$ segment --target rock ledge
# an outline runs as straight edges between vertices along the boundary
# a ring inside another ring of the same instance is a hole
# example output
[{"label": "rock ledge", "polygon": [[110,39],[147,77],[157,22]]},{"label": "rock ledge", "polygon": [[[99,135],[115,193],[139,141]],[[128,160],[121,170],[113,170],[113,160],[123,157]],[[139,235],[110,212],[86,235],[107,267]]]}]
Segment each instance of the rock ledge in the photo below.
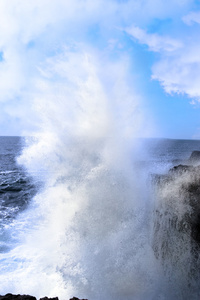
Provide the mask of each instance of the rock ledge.
[{"label": "rock ledge", "polygon": [[[36,297],[29,295],[19,295],[21,294],[16,295],[9,293],[8,294],[1,296],[0,294],[0,300],[37,300]],[[59,300],[58,297],[49,298],[45,296],[45,297],[40,298],[39,300]],[[76,297],[74,297],[68,300],[88,300],[86,299],[80,299]]]}]

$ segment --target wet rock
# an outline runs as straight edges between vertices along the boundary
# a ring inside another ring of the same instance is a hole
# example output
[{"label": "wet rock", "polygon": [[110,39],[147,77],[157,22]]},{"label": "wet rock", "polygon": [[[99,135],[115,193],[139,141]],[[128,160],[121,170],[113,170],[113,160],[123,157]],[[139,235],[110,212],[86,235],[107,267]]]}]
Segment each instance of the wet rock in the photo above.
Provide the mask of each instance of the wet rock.
[{"label": "wet rock", "polygon": [[15,295],[13,294],[9,293],[3,296],[0,296],[0,300],[35,300],[37,299],[33,296],[27,295],[21,295],[17,294],[19,295]]},{"label": "wet rock", "polygon": [[[37,300],[34,296],[26,295],[19,295],[21,294],[16,295],[9,293],[3,296],[0,296],[0,300]],[[45,297],[40,298],[40,300],[59,300],[58,297],[56,297],[50,298],[45,296]],[[86,299],[80,299],[76,297],[74,297],[69,300],[88,300]]]},{"label": "wet rock", "polygon": [[198,163],[199,162],[200,164],[200,151],[196,151],[198,150],[194,151],[193,151],[189,159],[189,162],[194,163]]},{"label": "wet rock", "polygon": [[[156,199],[154,212],[153,245],[155,256],[162,261],[166,268],[167,272],[169,272],[168,266],[172,264],[179,274],[176,277],[185,275],[185,280],[199,276],[200,277],[200,198],[200,166],[195,163],[199,160],[200,163],[200,151],[193,151],[189,160],[194,165],[180,164],[175,166],[169,170],[167,174],[158,174],[154,176],[153,184],[155,189],[155,199]],[[168,275],[173,277],[173,274]]]},{"label": "wet rock", "polygon": [[80,299],[76,297],[74,297],[69,300],[88,300],[86,299]]},{"label": "wet rock", "polygon": [[174,175],[172,174],[179,175],[180,175],[184,173],[189,172],[197,171],[197,168],[195,171],[195,167],[188,165],[184,165],[180,164],[180,165],[175,166],[169,170],[169,175]]},{"label": "wet rock", "polygon": [[40,300],[59,300],[58,297],[49,298],[45,296],[45,297],[40,298]]}]

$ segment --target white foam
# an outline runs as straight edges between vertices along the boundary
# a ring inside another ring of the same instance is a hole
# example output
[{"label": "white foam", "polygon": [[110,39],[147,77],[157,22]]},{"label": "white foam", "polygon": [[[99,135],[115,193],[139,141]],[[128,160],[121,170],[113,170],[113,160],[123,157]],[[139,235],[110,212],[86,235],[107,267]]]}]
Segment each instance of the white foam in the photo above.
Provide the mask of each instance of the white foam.
[{"label": "white foam", "polygon": [[[35,139],[24,150],[18,161],[26,166],[27,170],[33,174],[43,182],[43,189],[34,197],[28,211],[23,212],[13,225],[12,232],[15,232],[18,243],[13,250],[3,255],[3,270],[0,275],[1,292],[28,293],[37,296],[59,296],[60,300],[65,300],[74,295],[95,300],[102,299],[149,299],[154,292],[156,278],[154,257],[149,241],[148,191],[142,171],[133,167],[134,147],[134,139],[138,134],[140,126],[140,117],[138,113],[138,99],[126,82],[126,65],[123,60],[102,67],[93,56],[89,56],[81,52],[68,52],[48,64],[46,68],[46,77],[37,82],[38,92],[35,98],[35,106],[41,119],[40,130],[35,133]],[[101,78],[103,73],[105,77],[110,77],[113,83],[108,93],[106,78]]]}]

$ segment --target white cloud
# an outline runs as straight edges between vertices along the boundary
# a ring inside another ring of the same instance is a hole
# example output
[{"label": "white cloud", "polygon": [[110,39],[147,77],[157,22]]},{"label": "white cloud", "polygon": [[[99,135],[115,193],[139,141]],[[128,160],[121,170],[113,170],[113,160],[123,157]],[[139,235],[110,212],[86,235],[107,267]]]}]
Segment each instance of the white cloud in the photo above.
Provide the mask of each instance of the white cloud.
[{"label": "white cloud", "polygon": [[200,24],[200,11],[196,12],[191,12],[182,18],[184,22],[188,25],[192,25],[192,24],[196,23]]},{"label": "white cloud", "polygon": [[[192,25],[185,28],[185,24],[189,25],[193,22],[200,23],[200,16],[199,12],[195,13],[193,12],[188,14],[183,18],[180,18],[179,30],[174,30],[174,35],[172,31],[170,36],[160,35],[153,33],[149,34],[144,30],[135,26],[129,28],[125,30],[129,35],[136,39],[139,43],[147,45],[150,51],[157,52],[159,53],[159,57],[157,56],[156,60],[153,64],[152,69],[152,79],[158,80],[166,92],[170,94],[176,93],[179,94],[184,94],[193,99],[190,103],[194,103],[195,101],[199,101],[200,97],[200,42],[197,37],[198,37],[200,31],[200,27],[193,29]],[[186,24],[181,23],[181,19],[183,19]],[[184,35],[184,31],[188,33]]]},{"label": "white cloud", "polygon": [[200,95],[200,59],[198,55],[200,49],[200,45],[193,46],[187,46],[181,51],[178,54],[167,57],[163,57],[158,61],[154,65],[152,69],[152,78],[158,80],[161,84],[167,93],[186,94],[189,98],[199,99]]},{"label": "white cloud", "polygon": [[175,51],[176,50],[182,47],[182,43],[179,41],[175,39],[171,38],[167,36],[161,36],[157,34],[149,34],[145,32],[146,31],[136,26],[132,26],[131,28],[127,28],[125,31],[130,35],[136,39],[139,43],[147,45],[151,51],[160,52],[164,51],[169,52]]},{"label": "white cloud", "polygon": [[182,36],[182,42],[184,46],[177,51],[170,53],[170,55],[166,55],[163,53],[158,61],[153,64],[152,71],[152,78],[158,80],[161,84],[167,93],[186,94],[188,97],[198,101],[200,97],[200,55],[199,57],[200,49],[200,43],[197,39],[197,34],[192,32],[187,36]]},{"label": "white cloud", "polygon": [[178,58],[173,59],[163,59],[157,63],[153,67],[153,73],[152,78],[158,80],[161,84],[167,93],[172,94],[170,93],[185,94],[190,98],[194,98],[196,99],[200,97],[200,91],[199,82],[200,78],[199,73],[200,69],[200,65],[194,64],[196,65],[186,64],[181,64]]},{"label": "white cloud", "polygon": [[[0,50],[3,54],[3,59],[0,63],[0,103],[5,102],[9,104],[20,99],[21,103],[20,105],[23,111],[23,103],[25,107],[31,107],[32,96],[35,92],[35,88],[34,84],[35,80],[41,76],[39,70],[45,60],[63,52],[65,48],[71,45],[83,45],[88,52],[93,51],[98,55],[104,54],[108,56],[116,51],[120,52],[127,51],[123,45],[123,33],[117,28],[131,28],[132,24],[146,24],[155,18],[163,19],[173,17],[178,14],[185,14],[192,0],[179,1],[169,0],[166,6],[166,1],[158,0],[147,0],[143,1],[139,0],[128,1],[104,0],[31,0],[27,1],[21,0],[12,0],[14,1],[0,0]],[[139,32],[138,40],[143,43],[147,42],[151,50],[156,51],[171,51],[180,45],[172,39],[167,37],[163,38],[156,35],[149,36],[136,27]],[[27,127],[27,111],[25,108],[24,113],[24,127]],[[30,112],[30,120],[34,121],[34,117],[32,112]],[[19,118],[22,119],[23,112],[21,112]],[[3,124],[0,119],[1,127],[3,129]],[[30,101],[30,105],[26,104]]]}]

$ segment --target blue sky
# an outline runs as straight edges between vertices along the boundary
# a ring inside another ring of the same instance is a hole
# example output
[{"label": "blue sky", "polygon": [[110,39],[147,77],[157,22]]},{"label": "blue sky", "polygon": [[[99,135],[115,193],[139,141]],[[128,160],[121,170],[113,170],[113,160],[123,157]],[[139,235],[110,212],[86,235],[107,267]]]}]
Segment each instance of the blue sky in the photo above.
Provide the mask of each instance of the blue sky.
[{"label": "blue sky", "polygon": [[[200,1],[184,0],[133,0],[127,1],[107,0],[54,0],[50,2],[46,0],[14,0],[10,2],[2,0],[0,4],[0,49],[1,53],[0,72],[0,135],[29,135],[42,130],[48,131],[55,126],[63,127],[66,122],[71,120],[72,128],[80,126],[78,132],[88,133],[88,126],[94,122],[92,114],[97,112],[99,119],[95,126],[90,125],[94,130],[104,132],[103,121],[107,124],[112,121],[122,134],[127,135],[153,137],[180,138],[200,138],[200,41],[199,37],[200,29]],[[81,106],[81,113],[76,112]],[[86,97],[91,97],[90,102]]]}]

